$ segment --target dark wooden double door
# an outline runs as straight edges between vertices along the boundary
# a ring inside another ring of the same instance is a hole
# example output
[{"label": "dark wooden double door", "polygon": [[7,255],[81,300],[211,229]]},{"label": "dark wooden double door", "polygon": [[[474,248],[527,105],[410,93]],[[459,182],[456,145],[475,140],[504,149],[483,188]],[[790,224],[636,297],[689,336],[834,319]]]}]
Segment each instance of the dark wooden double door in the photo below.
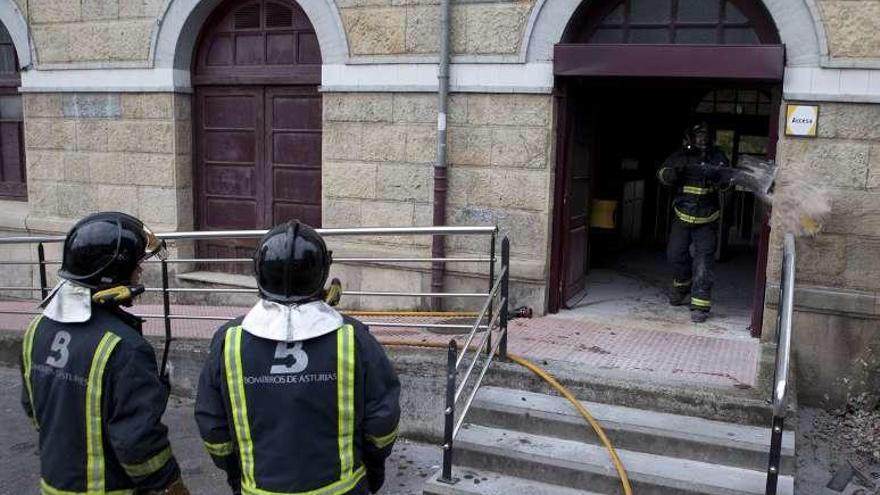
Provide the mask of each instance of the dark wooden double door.
[{"label": "dark wooden double door", "polygon": [[[199,230],[221,230],[267,228],[290,219],[298,219],[317,228],[321,223],[321,153],[322,99],[315,86],[249,86],[210,86],[198,88],[196,94],[196,160],[197,221]],[[199,254],[204,257],[251,257],[254,241],[225,241],[219,242],[204,242],[199,247]]]}]

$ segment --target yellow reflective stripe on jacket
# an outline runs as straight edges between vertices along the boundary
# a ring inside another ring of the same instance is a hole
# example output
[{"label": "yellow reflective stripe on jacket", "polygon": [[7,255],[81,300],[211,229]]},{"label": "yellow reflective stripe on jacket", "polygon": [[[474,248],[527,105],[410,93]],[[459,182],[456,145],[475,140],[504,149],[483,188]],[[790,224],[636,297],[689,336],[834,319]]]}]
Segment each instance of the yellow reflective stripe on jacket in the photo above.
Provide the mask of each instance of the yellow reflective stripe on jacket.
[{"label": "yellow reflective stripe on jacket", "polygon": [[350,474],[350,475],[324,487],[308,491],[300,492],[276,492],[259,489],[253,486],[242,483],[242,495],[341,495],[349,492],[354,489],[366,473],[366,467],[362,466]]},{"label": "yellow reflective stripe on jacket", "polygon": [[254,465],[254,448],[249,426],[248,411],[243,376],[243,369],[241,357],[241,349],[242,327],[238,326],[227,330],[225,338],[224,353],[226,376],[237,442],[239,450],[242,475],[242,484],[255,487]]},{"label": "yellow reflective stripe on jacket", "polygon": [[55,488],[48,484],[45,480],[41,479],[40,483],[41,495],[130,495],[134,494],[134,490],[130,489],[94,492],[95,491],[81,492],[60,490]]},{"label": "yellow reflective stripe on jacket", "polygon": [[711,307],[711,301],[692,297],[691,300],[691,304],[694,306],[707,308]]},{"label": "yellow reflective stripe on jacket", "polygon": [[719,219],[720,217],[720,210],[706,217],[700,217],[689,215],[680,211],[678,208],[674,208],[677,217],[682,221],[686,223],[699,225],[711,223]]},{"label": "yellow reflective stripe on jacket", "polygon": [[39,431],[39,425],[36,414],[36,407],[34,402],[33,387],[31,378],[33,343],[36,329],[43,315],[41,315],[34,318],[29,325],[24,336],[22,348],[22,359],[24,378],[24,383],[32,412],[32,421],[35,428]]},{"label": "yellow reflective stripe on jacket", "polygon": [[673,287],[679,288],[683,287],[687,287],[691,286],[692,282],[691,280],[683,281],[681,282],[677,280],[673,280]]},{"label": "yellow reflective stripe on jacket", "polygon": [[368,435],[366,436],[367,440],[371,442],[375,446],[380,449],[386,447],[391,444],[397,439],[399,432],[399,425],[397,425],[392,432],[386,435],[382,436],[374,436]]},{"label": "yellow reflective stripe on jacket", "polygon": [[687,186],[683,186],[682,191],[687,194],[698,195],[706,195],[716,191],[714,187]]},{"label": "yellow reflective stripe on jacket", "polygon": [[337,380],[338,440],[340,467],[340,479],[345,479],[351,476],[354,462],[354,425],[355,421],[354,400],[354,381],[355,355],[354,328],[350,325],[346,325],[337,330]]},{"label": "yellow reflective stripe on jacket", "polygon": [[86,431],[87,453],[86,487],[89,493],[93,492],[104,493],[105,483],[105,470],[102,431],[102,400],[104,371],[112,352],[121,339],[113,333],[106,332],[97,347],[93,357],[89,373],[86,395]]},{"label": "yellow reflective stripe on jacket", "polygon": [[203,442],[206,449],[211,455],[219,457],[224,457],[230,455],[234,451],[233,442],[213,443],[207,442]]},{"label": "yellow reflective stripe on jacket", "polygon": [[123,468],[130,477],[142,477],[150,475],[158,471],[167,464],[173,455],[170,446],[164,449],[146,461],[135,465],[122,464]]}]

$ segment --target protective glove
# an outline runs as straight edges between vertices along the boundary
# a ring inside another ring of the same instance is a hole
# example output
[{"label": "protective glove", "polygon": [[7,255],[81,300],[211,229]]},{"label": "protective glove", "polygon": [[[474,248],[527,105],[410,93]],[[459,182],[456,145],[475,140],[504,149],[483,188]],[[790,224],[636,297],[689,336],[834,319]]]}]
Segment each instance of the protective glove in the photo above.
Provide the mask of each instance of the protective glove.
[{"label": "protective glove", "polygon": [[167,487],[161,490],[155,490],[147,492],[146,495],[190,495],[190,493],[186,486],[185,486],[180,478]]}]

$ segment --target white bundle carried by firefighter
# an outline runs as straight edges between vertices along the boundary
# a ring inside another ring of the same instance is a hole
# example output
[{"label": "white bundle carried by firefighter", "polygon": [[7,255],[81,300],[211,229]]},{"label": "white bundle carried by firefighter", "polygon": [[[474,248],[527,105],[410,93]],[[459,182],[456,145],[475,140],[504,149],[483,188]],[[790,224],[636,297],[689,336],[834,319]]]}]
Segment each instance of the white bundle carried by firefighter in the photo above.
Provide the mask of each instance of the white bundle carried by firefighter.
[{"label": "white bundle carried by firefighter", "polygon": [[774,162],[761,160],[748,156],[742,156],[739,167],[747,171],[745,175],[757,185],[748,189],[755,191],[768,191],[763,194],[756,192],[756,195],[773,206],[773,227],[786,232],[790,232],[797,236],[816,236],[821,230],[824,223],[831,211],[831,203],[827,189],[806,170],[794,168],[786,168],[776,181],[776,166]]}]

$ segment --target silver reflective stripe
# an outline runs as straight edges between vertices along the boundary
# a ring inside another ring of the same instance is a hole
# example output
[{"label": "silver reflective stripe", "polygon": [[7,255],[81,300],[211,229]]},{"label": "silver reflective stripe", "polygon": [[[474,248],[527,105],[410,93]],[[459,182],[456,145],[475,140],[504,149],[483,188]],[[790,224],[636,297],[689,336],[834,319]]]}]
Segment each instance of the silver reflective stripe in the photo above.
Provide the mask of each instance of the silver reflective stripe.
[{"label": "silver reflective stripe", "polygon": [[351,475],[354,462],[354,376],[355,359],[354,352],[354,328],[350,325],[345,325],[337,331],[337,404],[339,422],[338,429],[338,442],[340,465],[340,478],[343,479]]},{"label": "silver reflective stripe", "polygon": [[31,374],[33,355],[33,344],[37,326],[41,320],[42,316],[36,316],[29,325],[25,333],[22,346],[22,361],[24,377],[24,383],[32,413],[32,421],[35,428],[39,431],[39,423],[37,417],[36,406],[34,400],[33,387],[31,378]]},{"label": "silver reflective stripe", "polygon": [[121,339],[113,333],[106,332],[95,350],[89,373],[86,395],[86,416],[87,467],[86,476],[87,480],[86,487],[89,492],[104,493],[105,485],[105,466],[102,431],[102,409],[103,377],[106,366],[112,352]]},{"label": "silver reflective stripe", "polygon": [[365,475],[367,470],[362,466],[354,471],[349,477],[343,478],[329,485],[313,490],[301,492],[273,492],[242,484],[242,495],[341,495],[346,494],[353,490]]},{"label": "silver reflective stripe", "polygon": [[237,442],[239,449],[242,474],[242,483],[251,486],[255,486],[253,446],[249,425],[247,403],[244,386],[242,361],[241,356],[241,348],[242,326],[237,326],[227,330],[225,338],[224,353],[227,385],[229,392],[231,407]]}]

